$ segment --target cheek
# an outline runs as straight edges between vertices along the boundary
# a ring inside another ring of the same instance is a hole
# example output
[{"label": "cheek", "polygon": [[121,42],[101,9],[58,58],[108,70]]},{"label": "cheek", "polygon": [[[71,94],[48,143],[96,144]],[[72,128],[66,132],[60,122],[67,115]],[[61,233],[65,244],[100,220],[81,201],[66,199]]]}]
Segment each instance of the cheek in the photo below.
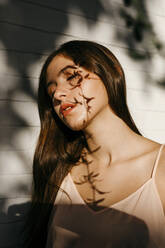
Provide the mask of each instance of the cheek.
[{"label": "cheek", "polygon": [[89,102],[90,105],[99,104],[99,105],[104,103],[108,103],[109,102],[108,97],[108,95],[105,87],[101,80],[92,80],[84,83],[82,87],[82,91],[85,97],[94,99]]}]

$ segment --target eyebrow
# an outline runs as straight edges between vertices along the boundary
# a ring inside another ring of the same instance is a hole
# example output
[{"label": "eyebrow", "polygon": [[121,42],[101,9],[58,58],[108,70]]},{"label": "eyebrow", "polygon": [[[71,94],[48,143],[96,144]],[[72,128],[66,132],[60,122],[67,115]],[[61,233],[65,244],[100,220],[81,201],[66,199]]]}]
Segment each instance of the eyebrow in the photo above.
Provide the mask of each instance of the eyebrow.
[{"label": "eyebrow", "polygon": [[64,71],[70,68],[73,69],[77,69],[77,66],[72,65],[68,65],[66,66],[58,72],[58,76],[60,76],[60,74],[66,72]]}]

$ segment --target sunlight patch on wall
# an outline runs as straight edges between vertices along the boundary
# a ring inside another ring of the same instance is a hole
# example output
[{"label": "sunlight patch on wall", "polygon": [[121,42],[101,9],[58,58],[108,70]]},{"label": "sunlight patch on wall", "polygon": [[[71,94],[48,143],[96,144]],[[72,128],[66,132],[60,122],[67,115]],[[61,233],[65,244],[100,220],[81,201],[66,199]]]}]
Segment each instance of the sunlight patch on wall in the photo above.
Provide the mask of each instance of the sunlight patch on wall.
[{"label": "sunlight patch on wall", "polygon": [[32,171],[32,165],[34,150],[34,148],[32,148],[27,150],[21,151],[14,151],[8,150],[0,151],[0,165],[1,163],[0,170],[0,175],[14,175],[27,173],[31,173]]},{"label": "sunlight patch on wall", "polygon": [[[78,39],[82,37],[83,37],[83,39],[91,40],[103,43],[103,42],[107,43],[111,40],[114,40],[114,36],[115,30],[112,26],[105,22],[100,22],[89,19],[86,19],[82,17],[78,16],[70,15],[72,16],[68,16],[68,25],[64,31],[64,33],[73,35],[73,39]],[[99,19],[107,20],[108,23],[108,16],[104,13],[99,16]],[[60,42],[59,38],[57,42],[60,43]],[[70,39],[72,39],[71,36]]]},{"label": "sunlight patch on wall", "polygon": [[15,149],[24,150],[29,149],[33,149],[31,148],[35,147],[39,132],[39,128],[32,128],[28,127],[30,128],[21,128],[17,134],[13,139],[12,142],[14,146],[15,144]]},{"label": "sunlight patch on wall", "polygon": [[152,76],[154,81],[158,81],[162,78],[164,77],[164,82],[165,80],[165,57],[161,56],[158,54],[154,54],[152,58],[150,66],[151,66],[152,70]]},{"label": "sunlight patch on wall", "polygon": [[12,104],[12,107],[15,112],[25,122],[26,122],[26,125],[35,126],[39,126],[40,124],[38,112],[37,106],[37,102],[30,98],[31,97],[24,92],[22,91],[16,91],[13,97],[22,100],[18,102],[16,101],[15,100]]},{"label": "sunlight patch on wall", "polygon": [[31,174],[27,175],[28,174],[24,174],[20,175],[4,175],[0,176],[1,183],[0,192],[0,199],[4,197],[7,198],[18,198],[22,197],[26,195],[30,195],[31,189],[31,183],[32,179]]},{"label": "sunlight patch on wall", "polygon": [[158,0],[160,1],[155,0],[151,0],[149,1],[145,1],[145,3],[147,7],[148,12],[152,14],[155,14],[165,16],[165,1],[163,0]]}]

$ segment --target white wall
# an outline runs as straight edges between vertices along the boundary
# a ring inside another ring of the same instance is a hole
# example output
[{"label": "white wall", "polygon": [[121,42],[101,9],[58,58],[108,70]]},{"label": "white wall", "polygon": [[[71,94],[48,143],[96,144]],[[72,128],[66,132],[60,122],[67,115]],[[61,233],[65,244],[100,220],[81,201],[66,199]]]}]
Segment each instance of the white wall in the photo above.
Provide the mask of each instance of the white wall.
[{"label": "white wall", "polygon": [[[1,184],[0,191],[0,248],[5,247],[10,247],[14,248],[18,247],[19,234],[24,220],[24,216],[27,210],[30,197],[31,182],[32,160],[34,150],[39,129],[39,121],[36,103],[36,96],[39,73],[43,62],[48,54],[62,42],[73,39],[87,39],[99,42],[110,48],[122,64],[126,74],[128,94],[128,103],[132,114],[141,132],[147,137],[161,143],[165,142],[165,71],[164,58],[165,54],[164,50],[157,50],[154,44],[159,42],[163,44],[165,40],[165,4],[164,0],[149,0],[143,12],[136,6],[125,6],[123,0],[94,0],[90,1],[72,0],[63,0],[59,1],[49,0],[34,0],[30,1],[24,0],[0,0],[0,7],[0,126],[0,180]],[[144,30],[144,35],[142,40],[137,42],[132,31],[133,27],[127,27],[122,13],[130,15],[136,20],[137,16],[141,13],[141,20],[149,20],[152,30],[147,27]],[[140,55],[145,58],[137,59]]]}]

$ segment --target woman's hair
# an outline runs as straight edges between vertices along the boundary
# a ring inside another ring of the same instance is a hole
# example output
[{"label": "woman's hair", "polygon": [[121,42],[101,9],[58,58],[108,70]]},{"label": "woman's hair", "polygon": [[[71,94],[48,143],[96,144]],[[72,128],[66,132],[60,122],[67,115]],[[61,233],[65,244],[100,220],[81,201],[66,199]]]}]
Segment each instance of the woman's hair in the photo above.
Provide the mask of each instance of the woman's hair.
[{"label": "woman's hair", "polygon": [[124,72],[116,57],[105,47],[92,41],[74,40],[63,44],[48,57],[41,71],[39,82],[38,97],[38,107],[41,124],[41,128],[35,152],[33,164],[33,189],[31,209],[29,211],[27,227],[29,229],[25,247],[31,248],[36,247],[45,247],[46,242],[48,221],[57,193],[64,178],[75,164],[79,161],[83,148],[88,148],[85,137],[82,131],[74,131],[65,126],[57,116],[53,108],[51,99],[47,92],[46,86],[47,78],[47,68],[55,56],[60,54],[73,60],[76,65],[83,67],[89,71],[98,75],[104,84],[109,98],[109,104],[114,113],[126,123],[132,130],[138,134],[140,134],[129,112],[126,100],[126,89]]}]

